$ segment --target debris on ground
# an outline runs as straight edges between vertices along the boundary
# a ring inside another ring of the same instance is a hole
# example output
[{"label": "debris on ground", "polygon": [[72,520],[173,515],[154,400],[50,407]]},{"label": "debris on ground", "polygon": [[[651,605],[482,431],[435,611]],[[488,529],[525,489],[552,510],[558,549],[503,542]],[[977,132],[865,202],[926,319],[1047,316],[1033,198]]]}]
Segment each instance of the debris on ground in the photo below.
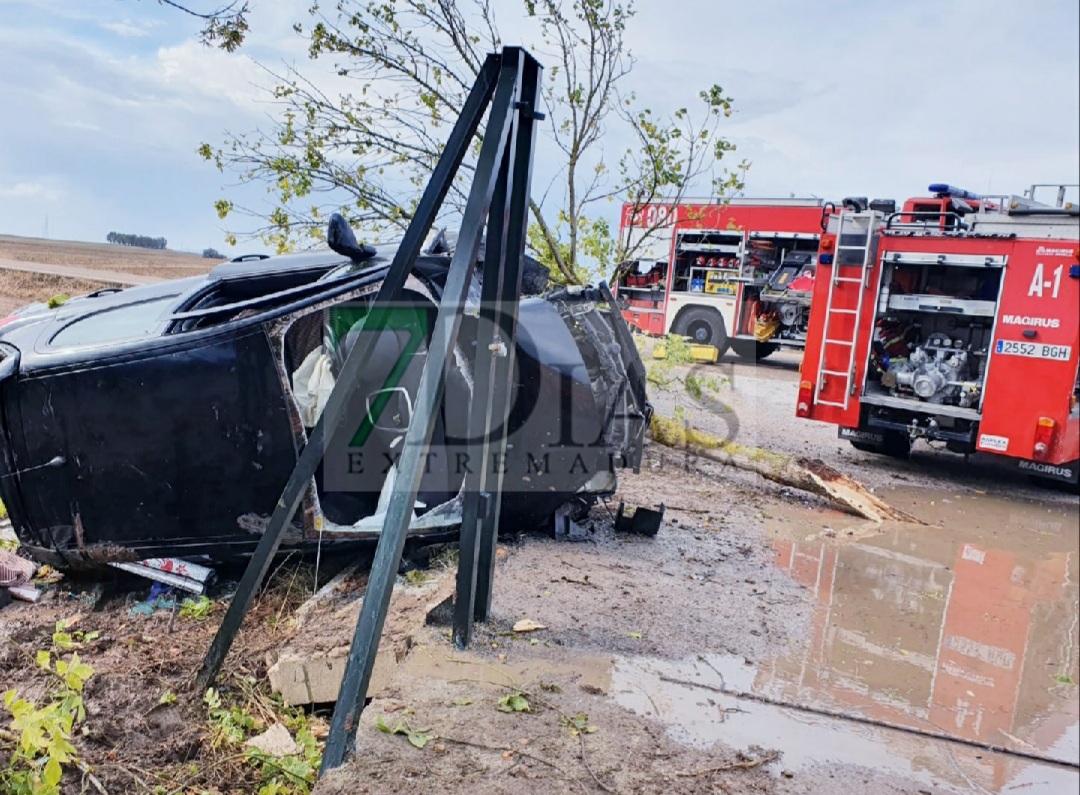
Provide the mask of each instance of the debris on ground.
[{"label": "debris on ground", "polygon": [[620,501],[614,522],[614,531],[623,532],[647,536],[655,536],[662,525],[666,507],[661,503],[658,510],[654,510],[642,507],[632,508],[628,510],[624,503]]},{"label": "debris on ground", "polygon": [[21,557],[9,550],[0,549],[0,588],[25,585],[33,576],[37,567],[33,562]]},{"label": "debris on ground", "polygon": [[519,633],[533,632],[547,628],[546,625],[530,619],[523,619],[516,622],[513,626],[513,631]]},{"label": "debris on ground", "polygon": [[[290,706],[334,702],[339,692],[353,636],[363,601],[361,591],[354,591],[336,603],[324,593],[312,597],[313,606],[301,606],[297,613],[301,619],[292,638],[267,658],[270,687]],[[377,694],[412,647],[414,634],[427,623],[429,615],[450,598],[454,592],[456,571],[453,567],[429,572],[422,578],[400,578],[393,591],[369,688],[369,695]],[[340,582],[337,589],[344,590]]]},{"label": "debris on ground", "polygon": [[677,449],[683,449],[695,455],[715,462],[756,473],[771,481],[822,496],[837,504],[845,511],[877,522],[892,521],[919,523],[916,518],[887,504],[856,481],[820,460],[781,454],[721,439],[670,419],[655,415],[651,419],[650,428],[653,440],[660,444]]},{"label": "debris on ground", "polygon": [[301,750],[300,746],[294,739],[288,729],[282,723],[275,723],[263,733],[249,739],[244,742],[245,747],[254,749],[269,756],[276,757],[290,756],[299,754]]}]

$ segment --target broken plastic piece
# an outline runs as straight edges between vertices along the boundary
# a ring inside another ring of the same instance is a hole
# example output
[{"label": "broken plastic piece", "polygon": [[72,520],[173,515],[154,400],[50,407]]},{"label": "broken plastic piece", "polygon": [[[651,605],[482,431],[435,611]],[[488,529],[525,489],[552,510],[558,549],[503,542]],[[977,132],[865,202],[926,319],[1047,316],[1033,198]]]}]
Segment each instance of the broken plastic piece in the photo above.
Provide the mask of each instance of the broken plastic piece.
[{"label": "broken plastic piece", "polygon": [[588,538],[587,529],[572,519],[574,506],[568,503],[557,509],[554,515],[554,532],[556,540],[567,541],[583,541]]},{"label": "broken plastic piece", "polygon": [[199,595],[203,594],[215,578],[213,570],[206,567],[180,560],[168,558],[142,560],[137,563],[117,562],[109,563],[114,567],[142,577]]},{"label": "broken plastic piece", "polygon": [[660,529],[665,511],[665,507],[662,502],[658,511],[641,507],[631,509],[632,513],[627,513],[624,503],[620,502],[615,519],[614,528],[616,532],[625,532],[650,536],[655,536]]},{"label": "broken plastic piece", "polygon": [[21,586],[11,587],[7,589],[11,596],[20,600],[32,603],[38,602],[42,596],[42,592],[32,585],[23,585]]}]

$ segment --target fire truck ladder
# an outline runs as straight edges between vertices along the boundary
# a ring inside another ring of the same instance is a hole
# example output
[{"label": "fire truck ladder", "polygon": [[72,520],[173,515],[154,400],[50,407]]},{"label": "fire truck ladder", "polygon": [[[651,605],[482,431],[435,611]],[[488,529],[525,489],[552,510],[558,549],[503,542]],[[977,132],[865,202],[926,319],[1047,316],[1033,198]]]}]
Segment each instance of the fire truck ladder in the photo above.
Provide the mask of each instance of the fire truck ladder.
[{"label": "fire truck ladder", "polygon": [[[859,213],[844,212],[839,215],[835,256],[825,308],[825,329],[818,362],[818,381],[815,397],[815,404],[837,407],[846,410],[855,391],[856,338],[857,334],[853,332],[850,339],[830,336],[830,331],[837,316],[854,316],[856,325],[861,313],[873,259],[874,240],[873,231],[881,215],[875,212]],[[837,285],[846,283],[861,284],[856,305],[853,309],[836,307]],[[845,370],[834,370],[826,369],[828,346],[846,347],[848,351],[847,366]],[[843,401],[818,399],[816,395],[821,393],[829,377],[843,379]],[[859,275],[852,275],[857,266]]]}]

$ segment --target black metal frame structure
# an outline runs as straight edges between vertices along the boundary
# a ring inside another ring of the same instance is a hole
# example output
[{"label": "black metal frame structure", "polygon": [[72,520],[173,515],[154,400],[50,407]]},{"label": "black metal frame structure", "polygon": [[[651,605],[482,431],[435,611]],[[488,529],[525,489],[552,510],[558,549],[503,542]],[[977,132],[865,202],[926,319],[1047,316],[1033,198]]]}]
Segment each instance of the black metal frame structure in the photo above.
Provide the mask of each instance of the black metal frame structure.
[{"label": "black metal frame structure", "polygon": [[[489,55],[470,93],[365,322],[364,331],[382,331],[387,321],[386,310],[398,297],[489,104],[490,112],[421,380],[399,462],[397,479],[390,499],[325,748],[321,773],[340,766],[352,751],[414,505],[444,388],[445,372],[459,334],[462,313],[485,227],[487,232],[469,433],[471,449],[481,460],[506,451],[505,429],[508,412],[534,145],[541,66],[522,48],[507,47],[499,54]],[[303,449],[195,680],[203,690],[216,676],[279,547],[284,528],[291,522],[330,442],[341,429],[349,399],[369,361],[377,334],[359,334],[323,411]],[[502,475],[487,475],[482,467],[466,482],[453,633],[458,644],[468,645],[474,620],[485,620],[490,605],[496,535],[501,499]]]}]

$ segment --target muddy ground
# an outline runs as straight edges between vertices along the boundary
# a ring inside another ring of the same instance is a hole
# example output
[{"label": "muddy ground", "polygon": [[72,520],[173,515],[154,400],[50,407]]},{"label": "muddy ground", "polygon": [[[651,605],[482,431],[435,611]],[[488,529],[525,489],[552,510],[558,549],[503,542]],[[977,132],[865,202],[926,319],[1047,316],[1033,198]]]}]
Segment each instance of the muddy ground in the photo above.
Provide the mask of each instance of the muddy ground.
[{"label": "muddy ground", "polygon": [[[668,506],[667,520],[656,538],[616,535],[604,505],[597,508],[588,541],[567,544],[533,532],[505,540],[496,575],[492,614],[466,653],[452,647],[447,627],[436,622],[416,633],[411,650],[362,715],[355,759],[318,785],[316,793],[416,792],[435,787],[445,792],[792,793],[1064,793],[1077,791],[1080,741],[1079,661],[1080,506],[1072,494],[1040,489],[995,464],[919,448],[907,463],[859,453],[835,439],[835,429],[792,419],[798,360],[780,355],[757,367],[727,360],[705,372],[725,379],[706,407],[681,394],[653,393],[659,411],[671,415],[679,405],[697,426],[771,449],[817,456],[849,473],[927,525],[874,525],[837,512],[818,499],[651,444],[641,474],[623,476],[616,502]],[[148,589],[119,583],[91,608],[81,586],[34,606],[19,604],[0,610],[0,687],[39,693],[47,679],[33,664],[33,651],[48,645],[56,619],[79,614],[79,629],[104,633],[79,653],[96,671],[86,691],[89,732],[75,744],[108,792],[257,792],[260,778],[238,755],[215,747],[206,707],[188,683],[224,609],[217,603],[205,622],[160,611],[148,616],[131,614]],[[226,667],[223,692],[239,699],[266,680],[266,651],[282,647],[294,632],[290,615],[315,584],[310,567],[286,562],[248,623]],[[379,721],[423,738],[423,749],[375,727]],[[269,721],[280,706],[248,697],[249,710]],[[323,737],[329,713],[323,706],[309,718],[311,732]],[[529,634],[511,630],[523,618],[545,625]],[[165,691],[177,694],[177,702],[158,705]]]}]

